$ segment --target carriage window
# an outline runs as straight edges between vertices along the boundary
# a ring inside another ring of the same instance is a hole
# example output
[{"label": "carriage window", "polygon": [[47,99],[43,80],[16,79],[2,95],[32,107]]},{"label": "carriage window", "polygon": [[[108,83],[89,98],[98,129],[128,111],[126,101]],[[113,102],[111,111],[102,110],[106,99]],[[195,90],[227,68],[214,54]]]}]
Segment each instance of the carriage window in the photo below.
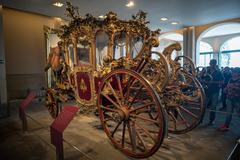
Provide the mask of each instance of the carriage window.
[{"label": "carriage window", "polygon": [[109,37],[105,32],[101,31],[99,31],[96,36],[96,61],[97,69],[98,67],[103,65],[103,60],[104,56],[106,56],[108,52],[108,45]]},{"label": "carriage window", "polygon": [[130,46],[130,53],[132,58],[135,58],[138,54],[139,53],[143,46],[143,37],[133,37],[135,38],[131,38],[130,43],[131,41]]},{"label": "carriage window", "polygon": [[69,58],[69,64],[71,68],[74,67],[74,53],[73,46],[71,43],[68,48]]},{"label": "carriage window", "polygon": [[114,59],[118,59],[122,57],[126,57],[126,33],[124,33],[120,32],[122,33],[117,33],[114,38],[114,48],[113,57]]},{"label": "carriage window", "polygon": [[90,63],[89,59],[90,49],[90,43],[87,41],[83,39],[85,38],[80,37],[78,40],[77,46],[77,50],[78,64],[85,63]]}]

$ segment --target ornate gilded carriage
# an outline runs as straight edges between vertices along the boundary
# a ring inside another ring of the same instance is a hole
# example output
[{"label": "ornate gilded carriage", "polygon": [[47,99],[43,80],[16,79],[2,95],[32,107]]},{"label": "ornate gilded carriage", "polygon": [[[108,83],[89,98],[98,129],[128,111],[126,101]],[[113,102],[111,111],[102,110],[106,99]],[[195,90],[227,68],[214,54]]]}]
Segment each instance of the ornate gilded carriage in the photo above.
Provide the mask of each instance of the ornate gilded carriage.
[{"label": "ornate gilded carriage", "polygon": [[180,44],[176,43],[166,48],[163,53],[152,51],[152,48],[159,45],[158,37],[160,30],[152,31],[147,27],[146,14],[141,11],[135,15],[128,21],[119,20],[114,12],[110,12],[103,18],[96,18],[89,14],[84,17],[79,16],[77,10],[71,4],[67,3],[67,13],[71,20],[68,25],[64,25],[58,33],[61,40],[60,46],[64,52],[64,60],[62,63],[63,68],[60,72],[61,76],[56,81],[56,86],[48,89],[47,94],[46,104],[53,118],[55,118],[59,111],[58,103],[67,101],[73,98],[83,107],[90,109],[96,106],[98,107],[99,114],[104,130],[114,146],[128,156],[138,158],[144,158],[153,155],[161,145],[165,135],[166,131],[178,134],[188,132],[197,126],[200,122],[204,113],[205,108],[204,91],[195,76],[195,67],[191,60],[187,57],[181,56],[171,60],[171,55],[174,50],[181,50]]}]

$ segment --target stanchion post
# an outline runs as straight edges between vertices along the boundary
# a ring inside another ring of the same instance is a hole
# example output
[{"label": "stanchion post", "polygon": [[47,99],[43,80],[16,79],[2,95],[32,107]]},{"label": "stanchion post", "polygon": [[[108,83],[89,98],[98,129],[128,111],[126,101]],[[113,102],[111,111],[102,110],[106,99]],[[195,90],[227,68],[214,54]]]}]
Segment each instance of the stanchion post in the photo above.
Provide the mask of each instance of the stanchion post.
[{"label": "stanchion post", "polygon": [[35,98],[36,94],[35,92],[30,92],[30,93],[23,101],[20,105],[19,110],[19,116],[22,122],[22,127],[23,131],[26,131],[28,128],[27,120],[25,111],[26,109],[33,100]]},{"label": "stanchion post", "polygon": [[60,147],[57,147],[56,150],[56,160],[63,160],[64,159],[64,155],[62,154],[64,154],[63,147],[64,146]]},{"label": "stanchion post", "polygon": [[53,122],[50,127],[50,130],[51,142],[56,148],[56,160],[63,160],[64,158],[63,141],[63,133],[64,131],[67,127],[77,112],[78,111],[78,107],[72,106],[65,106],[58,116]]},{"label": "stanchion post", "polygon": [[25,113],[22,119],[22,128],[24,132],[28,130],[28,126],[26,114]]}]

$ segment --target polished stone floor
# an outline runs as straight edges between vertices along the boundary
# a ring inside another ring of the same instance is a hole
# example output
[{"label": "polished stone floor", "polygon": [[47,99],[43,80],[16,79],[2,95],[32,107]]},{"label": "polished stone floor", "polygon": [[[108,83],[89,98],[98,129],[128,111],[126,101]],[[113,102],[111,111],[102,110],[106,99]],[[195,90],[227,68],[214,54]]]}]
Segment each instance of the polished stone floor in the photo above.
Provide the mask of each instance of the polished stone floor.
[{"label": "polished stone floor", "polygon": [[[28,131],[24,133],[21,128],[22,127],[21,122],[18,117],[18,111],[19,101],[10,102],[11,113],[11,117],[2,117],[0,120],[0,160],[51,160],[55,159],[55,148],[50,143],[49,127],[53,120],[50,117],[42,102],[36,101],[32,103],[27,112],[28,115],[34,119],[28,118]],[[165,138],[164,143],[157,153],[147,159],[152,160],[226,160],[240,135],[240,117],[234,117],[230,131],[226,132],[221,132],[216,129],[224,120],[225,115],[217,114],[217,119],[215,125],[209,126],[205,125],[205,121],[197,128],[191,132],[183,135],[174,135],[170,134],[169,138]],[[96,160],[126,160],[130,159],[117,150],[112,147],[106,135],[99,127],[100,122],[99,122],[98,118],[93,115],[85,115],[79,114],[74,119],[64,133],[64,139],[68,142],[64,144],[64,157],[68,160],[76,160],[74,159],[84,160],[89,158]],[[74,149],[71,145],[76,146],[79,150]],[[208,116],[206,113],[206,120]]]}]

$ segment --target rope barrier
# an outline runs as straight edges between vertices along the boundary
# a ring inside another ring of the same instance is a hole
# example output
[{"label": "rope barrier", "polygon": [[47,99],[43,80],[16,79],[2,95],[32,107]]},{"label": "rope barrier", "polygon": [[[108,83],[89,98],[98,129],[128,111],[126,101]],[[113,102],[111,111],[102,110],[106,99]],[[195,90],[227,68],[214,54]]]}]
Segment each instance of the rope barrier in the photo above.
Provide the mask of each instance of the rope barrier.
[{"label": "rope barrier", "polygon": [[210,111],[208,112],[212,111],[211,112],[219,113],[223,114],[228,115],[232,114],[232,116],[240,117],[240,114],[238,113],[236,113],[232,112],[234,113],[228,112],[227,112],[216,110],[208,109],[205,111]]},{"label": "rope barrier", "polygon": [[[240,113],[236,113],[232,112],[234,113],[223,111],[209,109],[206,109],[206,111],[211,112],[209,111],[214,112],[228,115],[232,114],[233,116],[240,117]],[[201,108],[193,107],[185,107],[183,108],[195,110],[199,110]]]},{"label": "rope barrier", "polygon": [[[87,158],[87,159],[92,160],[94,159],[82,151],[76,146],[67,141],[68,140],[63,139],[64,142],[76,150]],[[31,115],[26,114],[26,118],[27,117],[37,124],[41,127],[39,130],[42,129],[46,131],[50,132],[50,129],[47,129],[46,126],[44,126],[39,122],[30,116]],[[53,147],[52,144],[49,143],[38,135],[39,134],[35,134],[32,130],[32,133],[42,140],[43,142],[47,144],[53,149],[55,148]]]}]

